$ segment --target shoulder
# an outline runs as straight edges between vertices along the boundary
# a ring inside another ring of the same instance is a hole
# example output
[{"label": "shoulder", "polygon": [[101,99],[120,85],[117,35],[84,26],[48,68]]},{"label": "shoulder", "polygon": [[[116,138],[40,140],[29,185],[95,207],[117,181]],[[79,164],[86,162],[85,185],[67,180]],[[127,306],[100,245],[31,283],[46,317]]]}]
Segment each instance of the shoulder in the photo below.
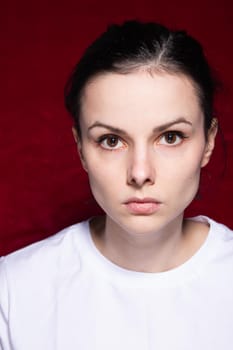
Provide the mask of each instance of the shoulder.
[{"label": "shoulder", "polygon": [[209,233],[214,236],[215,236],[215,238],[220,240],[221,241],[232,241],[233,244],[233,230],[230,229],[230,228],[223,224],[218,222],[213,219],[212,219],[207,216],[201,215],[191,218],[191,220],[192,220],[199,223],[202,223],[208,226],[209,228]]},{"label": "shoulder", "polygon": [[5,274],[9,282],[18,283],[30,281],[43,279],[44,280],[49,279],[54,275],[60,273],[70,265],[76,266],[77,270],[80,266],[79,251],[79,240],[81,240],[83,235],[88,228],[88,223],[85,221],[80,223],[70,226],[55,234],[41,241],[37,242],[1,258],[0,263],[0,276]]},{"label": "shoulder", "polygon": [[233,268],[233,231],[228,227],[223,224],[216,221],[206,216],[198,216],[190,219],[209,226],[207,238],[204,243],[202,248],[202,252],[208,257],[209,261],[214,268],[218,266],[228,270],[232,272]]}]

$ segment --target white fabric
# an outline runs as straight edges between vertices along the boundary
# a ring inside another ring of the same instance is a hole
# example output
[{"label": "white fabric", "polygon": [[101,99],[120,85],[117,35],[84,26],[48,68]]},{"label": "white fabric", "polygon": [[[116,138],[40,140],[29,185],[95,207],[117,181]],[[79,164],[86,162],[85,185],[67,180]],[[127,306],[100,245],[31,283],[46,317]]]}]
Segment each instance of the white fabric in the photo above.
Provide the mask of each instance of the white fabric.
[{"label": "white fabric", "polygon": [[233,350],[233,232],[224,226],[204,217],[199,217],[195,220],[209,221],[210,229],[207,239],[198,252],[181,266],[167,272],[157,273],[145,273],[129,271],[115,265],[102,256],[94,245],[89,230],[88,221],[70,227],[49,238],[2,258],[0,265],[0,350],[150,350]]}]

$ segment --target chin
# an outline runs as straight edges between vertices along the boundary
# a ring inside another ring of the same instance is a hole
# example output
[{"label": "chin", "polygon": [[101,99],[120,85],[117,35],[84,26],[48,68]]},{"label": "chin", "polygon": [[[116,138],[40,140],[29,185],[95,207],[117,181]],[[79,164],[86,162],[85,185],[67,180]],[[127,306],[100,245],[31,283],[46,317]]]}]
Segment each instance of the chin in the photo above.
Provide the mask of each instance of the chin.
[{"label": "chin", "polygon": [[132,216],[125,218],[122,220],[115,220],[113,219],[116,225],[126,232],[133,235],[147,235],[154,234],[154,233],[163,229],[169,224],[169,220],[165,220],[162,216],[158,215],[132,215]]}]

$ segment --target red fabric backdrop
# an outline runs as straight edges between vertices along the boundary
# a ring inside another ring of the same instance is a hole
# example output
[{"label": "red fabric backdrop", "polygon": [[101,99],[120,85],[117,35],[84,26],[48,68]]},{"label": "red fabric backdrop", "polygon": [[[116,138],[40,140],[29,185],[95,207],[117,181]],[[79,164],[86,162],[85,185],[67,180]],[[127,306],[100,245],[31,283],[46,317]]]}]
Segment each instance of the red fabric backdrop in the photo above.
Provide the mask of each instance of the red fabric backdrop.
[{"label": "red fabric backdrop", "polygon": [[1,31],[1,46],[0,65],[1,69],[0,138],[0,255],[5,254],[56,232],[64,227],[87,217],[98,211],[88,189],[87,178],[80,165],[71,133],[71,122],[63,106],[63,86],[71,69],[88,43],[92,40],[110,23],[132,18],[158,21],[176,28],[184,28],[201,41],[206,48],[206,53],[224,83],[224,88],[217,102],[218,115],[227,146],[228,167],[223,175],[224,151],[221,137],[218,138],[218,148],[210,165],[203,175],[201,190],[201,198],[195,202],[188,211],[188,215],[201,213],[206,214],[233,227],[232,199],[233,195],[233,166],[232,162],[233,150],[232,100],[233,72],[232,27],[233,1],[194,0],[158,1],[119,0],[115,2],[88,0],[82,3],[78,0],[54,1],[22,1],[12,0],[1,4],[0,21]]}]

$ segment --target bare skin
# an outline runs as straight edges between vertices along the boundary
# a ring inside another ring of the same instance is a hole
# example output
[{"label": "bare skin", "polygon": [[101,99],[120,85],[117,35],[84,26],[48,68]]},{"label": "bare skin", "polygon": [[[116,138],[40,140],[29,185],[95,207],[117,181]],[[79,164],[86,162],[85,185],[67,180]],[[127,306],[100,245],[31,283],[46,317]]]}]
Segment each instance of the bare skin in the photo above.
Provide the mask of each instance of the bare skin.
[{"label": "bare skin", "polygon": [[191,221],[183,221],[184,210],[191,202],[197,193],[201,169],[208,163],[212,153],[217,129],[214,123],[206,139],[204,133],[204,117],[196,91],[191,81],[186,76],[163,73],[148,74],[145,70],[131,73],[126,75],[110,73],[96,77],[85,88],[82,100],[82,111],[80,121],[82,139],[73,131],[83,166],[88,173],[90,184],[94,197],[106,214],[105,218],[95,218],[91,223],[91,230],[93,241],[101,253],[114,263],[129,270],[148,272],[156,272],[167,271],[180,265],[190,258],[202,245],[208,234],[208,225]]},{"label": "bare skin", "polygon": [[190,220],[184,220],[181,237],[177,242],[169,240],[169,242],[159,242],[155,238],[155,242],[147,240],[143,242],[142,236],[138,240],[132,239],[126,239],[124,235],[114,235],[114,239],[108,239],[108,235],[105,226],[105,217],[96,217],[89,223],[93,241],[99,251],[108,259],[115,264],[123,268],[134,271],[151,273],[168,271],[181,265],[189,259],[198,251],[205,241],[208,235],[209,229],[208,225]]}]

